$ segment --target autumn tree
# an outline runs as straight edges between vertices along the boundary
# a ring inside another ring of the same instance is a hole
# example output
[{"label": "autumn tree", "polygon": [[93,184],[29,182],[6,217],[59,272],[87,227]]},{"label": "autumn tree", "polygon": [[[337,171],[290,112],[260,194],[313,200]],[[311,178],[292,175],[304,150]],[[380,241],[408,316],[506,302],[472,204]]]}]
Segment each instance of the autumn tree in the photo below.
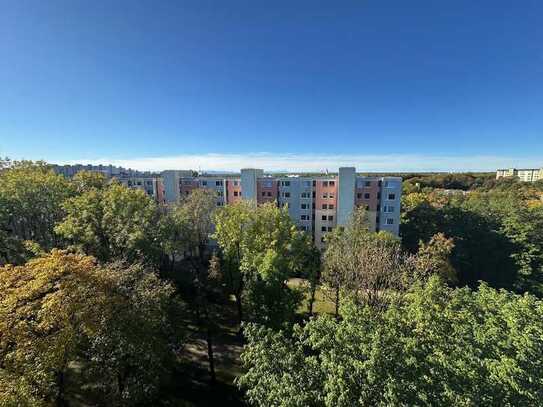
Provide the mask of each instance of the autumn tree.
[{"label": "autumn tree", "polygon": [[[86,374],[96,373],[85,378],[108,395],[107,404],[118,405],[134,404],[152,398],[158,389],[159,380],[182,337],[176,317],[179,313],[180,307],[172,286],[159,280],[156,276],[139,265],[127,266],[123,264],[101,266],[91,257],[54,250],[49,254],[19,266],[7,266],[0,268],[0,392],[0,401],[19,397],[37,405],[64,405],[70,396],[66,385],[71,363],[77,361],[83,364]],[[9,384],[19,386],[14,390]]]},{"label": "autumn tree", "polygon": [[324,265],[325,271],[323,281],[335,291],[336,317],[339,309],[341,291],[357,300],[362,300],[374,306],[384,306],[391,291],[402,288],[409,263],[401,250],[399,241],[394,237],[386,232],[374,233],[369,231],[366,211],[362,207],[355,210],[345,228],[338,228],[332,232],[327,240],[327,246],[324,256]]}]

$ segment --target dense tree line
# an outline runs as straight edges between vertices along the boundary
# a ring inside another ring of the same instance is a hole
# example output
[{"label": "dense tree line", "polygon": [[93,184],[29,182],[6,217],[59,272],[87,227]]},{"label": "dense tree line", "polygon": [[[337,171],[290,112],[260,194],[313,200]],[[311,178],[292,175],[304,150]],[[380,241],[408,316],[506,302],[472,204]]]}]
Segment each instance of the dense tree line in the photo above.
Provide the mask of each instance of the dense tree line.
[{"label": "dense tree line", "polygon": [[[355,210],[348,224],[328,234],[325,252],[318,252],[309,236],[297,228],[285,208],[244,202],[217,208],[215,192],[196,190],[176,205],[158,205],[143,192],[127,188],[96,173],[82,172],[70,180],[56,174],[44,163],[2,161],[0,165],[0,406],[30,406],[67,405],[73,398],[73,384],[85,389],[91,403],[114,405],[154,405],[164,401],[164,392],[179,364],[188,337],[187,315],[207,345],[206,359],[210,386],[218,381],[215,354],[225,308],[235,309],[239,341],[245,344],[242,356],[244,370],[236,382],[252,405],[536,405],[543,395],[541,364],[543,353],[542,296],[543,254],[543,208],[538,184],[529,186],[507,180],[492,185],[488,179],[478,182],[469,173],[461,189],[471,190],[466,194],[444,194],[438,190],[457,181],[444,178],[441,185],[417,187],[403,196],[401,239],[385,233],[370,233],[364,209]],[[315,312],[314,305],[324,295],[334,306],[330,315]],[[304,284],[291,285],[294,276]]]}]

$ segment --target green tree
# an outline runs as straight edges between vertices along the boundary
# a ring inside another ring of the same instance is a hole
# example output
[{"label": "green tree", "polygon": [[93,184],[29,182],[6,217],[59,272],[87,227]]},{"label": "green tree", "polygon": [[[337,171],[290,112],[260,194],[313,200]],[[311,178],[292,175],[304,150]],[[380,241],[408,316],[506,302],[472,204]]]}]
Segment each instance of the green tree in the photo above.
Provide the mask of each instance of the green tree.
[{"label": "green tree", "polygon": [[242,295],[244,291],[244,275],[241,269],[241,265],[244,253],[244,245],[248,235],[248,231],[254,217],[255,207],[250,201],[242,200],[242,201],[220,208],[216,211],[214,216],[215,232],[213,237],[217,242],[223,253],[223,263],[222,267],[225,281],[230,292],[235,297],[238,315],[238,321],[240,325],[243,320],[243,304]]},{"label": "green tree", "polygon": [[156,204],[143,191],[130,189],[118,184],[112,184],[108,188],[102,189],[92,188],[80,195],[67,200],[64,205],[66,216],[62,222],[55,227],[55,232],[81,249],[86,253],[94,256],[103,262],[118,259],[132,261],[144,258],[156,262],[159,254],[159,246],[156,239],[159,214]]},{"label": "green tree", "polygon": [[342,319],[337,320],[324,315],[310,321],[304,327],[296,326],[293,331],[281,332],[255,326],[246,328],[247,343],[242,358],[246,370],[237,383],[246,390],[248,401],[254,405],[300,406],[304,405],[327,406],[374,405],[383,406],[403,406],[407,405],[480,406],[506,405],[525,406],[538,405],[543,393],[543,380],[540,372],[543,353],[543,303],[531,295],[520,296],[504,291],[496,291],[483,284],[478,290],[447,288],[436,275],[425,284],[416,284],[382,313],[372,307],[346,302],[341,308]]},{"label": "green tree", "polygon": [[42,162],[18,161],[10,162],[0,173],[0,259],[4,258],[4,262],[22,262],[25,258],[23,242],[29,240],[34,241],[46,250],[56,247],[62,243],[53,231],[55,224],[63,218],[64,214],[62,203],[75,193],[70,183],[63,177],[54,173],[47,164]]},{"label": "green tree", "polygon": [[285,322],[293,319],[302,297],[301,291],[289,288],[287,282],[304,268],[303,263],[306,256],[301,253],[312,251],[312,245],[303,232],[297,230],[288,213],[287,208],[277,208],[273,203],[257,206],[247,203],[240,203],[220,210],[215,218],[216,230],[214,236],[222,250],[227,272],[231,274],[236,285],[235,289],[247,312],[244,316],[244,320],[258,321],[271,326],[280,326]]},{"label": "green tree", "polygon": [[101,173],[94,171],[80,171],[74,175],[71,181],[76,191],[80,194],[87,192],[93,189],[101,190],[107,187],[109,183],[109,181],[105,175]]},{"label": "green tree", "polygon": [[213,297],[217,297],[216,277],[221,274],[217,259],[209,255],[209,242],[213,229],[212,217],[216,209],[216,192],[204,189],[197,189],[187,196],[173,209],[171,214],[174,225],[177,230],[174,234],[185,255],[186,263],[190,265],[189,270],[192,275],[192,281],[195,293],[193,303],[196,313],[196,320],[206,339],[208,352],[209,369],[212,383],[216,383],[216,378],[213,347],[214,337],[217,326],[213,304]]}]

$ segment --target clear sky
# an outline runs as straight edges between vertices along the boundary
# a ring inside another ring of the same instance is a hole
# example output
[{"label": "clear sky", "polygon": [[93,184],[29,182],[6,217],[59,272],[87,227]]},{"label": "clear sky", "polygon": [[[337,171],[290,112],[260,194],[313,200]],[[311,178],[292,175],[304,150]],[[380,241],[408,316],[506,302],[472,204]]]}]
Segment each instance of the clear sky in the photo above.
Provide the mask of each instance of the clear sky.
[{"label": "clear sky", "polygon": [[4,0],[0,2],[0,155],[14,158],[43,159],[53,162],[110,162],[152,169],[176,168],[231,169],[239,166],[258,165],[268,169],[313,169],[353,163],[361,170],[431,170],[492,169],[503,166],[543,166],[543,0],[471,0],[245,1],[46,1]]}]

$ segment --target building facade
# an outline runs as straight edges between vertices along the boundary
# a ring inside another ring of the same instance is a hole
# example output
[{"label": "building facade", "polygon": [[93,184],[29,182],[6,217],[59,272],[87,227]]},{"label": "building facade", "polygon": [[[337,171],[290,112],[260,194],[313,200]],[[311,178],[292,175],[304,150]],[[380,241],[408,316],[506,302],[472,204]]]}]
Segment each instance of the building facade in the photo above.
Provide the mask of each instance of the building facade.
[{"label": "building facade", "polygon": [[190,171],[166,172],[162,173],[165,189],[165,198],[167,202],[177,202],[197,188],[205,188],[215,190],[218,207],[244,199],[253,201],[258,204],[272,202],[281,207],[287,207],[291,217],[298,227],[311,235],[318,247],[323,248],[326,234],[336,227],[347,223],[355,207],[363,206],[367,210],[370,224],[370,231],[386,231],[399,236],[400,206],[403,180],[399,177],[374,177],[357,175],[354,167],[340,168],[337,175],[308,176],[304,175],[273,176],[265,175],[263,169],[242,169],[240,175],[218,176],[205,175],[197,176]]},{"label": "building facade", "polygon": [[523,182],[534,182],[539,180],[543,180],[543,168],[537,169],[519,169],[511,168],[509,169],[498,169],[496,172],[496,179],[511,177],[517,177]]},{"label": "building facade", "polygon": [[129,188],[134,189],[138,189],[143,191],[150,197],[154,199],[157,203],[164,204],[166,203],[164,187],[162,181],[161,177],[135,177],[123,176],[121,177],[112,177],[119,181],[123,185]]},{"label": "building facade", "polygon": [[67,178],[71,178],[81,171],[85,171],[101,173],[107,178],[112,179],[114,178],[127,187],[134,189],[139,189],[143,191],[158,203],[166,203],[165,190],[161,176],[155,173],[145,172],[108,165],[88,165],[76,164],[74,165],[52,165],[52,169],[58,174],[62,175]]}]

